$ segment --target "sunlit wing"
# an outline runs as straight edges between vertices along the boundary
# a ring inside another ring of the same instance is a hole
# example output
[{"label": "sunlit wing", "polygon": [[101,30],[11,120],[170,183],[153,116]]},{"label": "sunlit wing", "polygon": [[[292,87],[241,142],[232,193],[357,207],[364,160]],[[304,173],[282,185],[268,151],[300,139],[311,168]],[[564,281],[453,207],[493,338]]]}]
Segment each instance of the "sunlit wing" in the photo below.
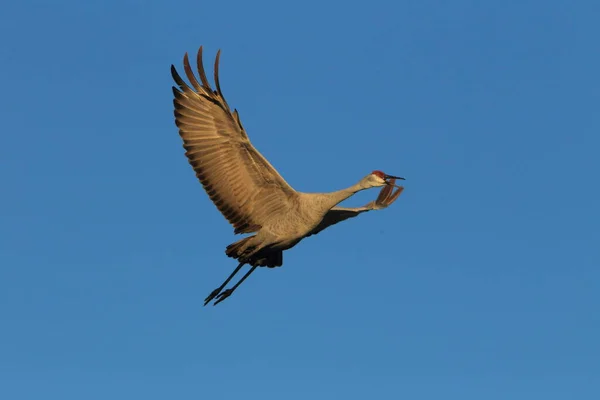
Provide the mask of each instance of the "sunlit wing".
[{"label": "sunlit wing", "polygon": [[214,69],[215,91],[210,86],[202,64],[202,46],[197,55],[198,71],[201,83],[196,78],[190,67],[187,52],[184,58],[184,71],[193,88],[186,83],[171,65],[171,73],[179,88],[173,87],[175,113],[175,118],[187,157],[201,183],[211,199],[220,211],[235,228],[235,233],[246,233],[258,231],[269,215],[276,212],[284,212],[290,196],[295,196],[296,192],[280,175],[274,168],[252,145],[241,123],[237,110],[231,111],[224,98],[220,88],[218,72],[220,50],[217,54]]}]

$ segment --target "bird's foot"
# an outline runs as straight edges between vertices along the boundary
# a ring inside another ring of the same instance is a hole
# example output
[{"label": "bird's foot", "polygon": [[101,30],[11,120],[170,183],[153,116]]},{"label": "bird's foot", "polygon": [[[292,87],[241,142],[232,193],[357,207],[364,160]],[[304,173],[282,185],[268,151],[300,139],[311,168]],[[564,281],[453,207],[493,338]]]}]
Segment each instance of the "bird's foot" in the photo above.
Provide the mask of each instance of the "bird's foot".
[{"label": "bird's foot", "polygon": [[216,305],[227,298],[233,293],[233,289],[227,289],[217,295],[217,301],[212,305],[214,306]]},{"label": "bird's foot", "polygon": [[214,290],[206,297],[204,304],[204,306],[205,306],[217,296],[221,292],[221,288],[218,288]]}]

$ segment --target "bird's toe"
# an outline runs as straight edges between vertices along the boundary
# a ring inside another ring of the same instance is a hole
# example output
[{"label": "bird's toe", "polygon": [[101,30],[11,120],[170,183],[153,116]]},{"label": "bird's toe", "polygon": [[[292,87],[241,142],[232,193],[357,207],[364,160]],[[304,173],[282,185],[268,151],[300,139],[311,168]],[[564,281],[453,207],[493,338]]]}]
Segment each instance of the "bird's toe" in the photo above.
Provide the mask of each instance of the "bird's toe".
[{"label": "bird's toe", "polygon": [[204,306],[205,306],[212,300],[219,295],[220,291],[220,288],[218,288],[214,290],[205,298]]},{"label": "bird's toe", "polygon": [[216,296],[217,300],[213,305],[216,305],[230,296],[233,292],[233,290],[231,289],[227,289],[220,293]]}]

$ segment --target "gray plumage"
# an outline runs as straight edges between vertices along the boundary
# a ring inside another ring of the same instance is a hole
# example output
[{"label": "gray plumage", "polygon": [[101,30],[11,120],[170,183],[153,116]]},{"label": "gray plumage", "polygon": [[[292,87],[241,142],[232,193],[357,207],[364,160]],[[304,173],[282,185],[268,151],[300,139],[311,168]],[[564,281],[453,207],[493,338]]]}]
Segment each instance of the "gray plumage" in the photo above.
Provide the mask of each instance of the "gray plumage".
[{"label": "gray plumage", "polygon": [[[252,144],[241,122],[237,110],[231,111],[221,91],[218,72],[220,50],[216,56],[214,68],[215,91],[211,88],[203,67],[201,46],[196,57],[200,83],[193,73],[186,53],[183,60],[184,70],[191,86],[186,83],[171,65],[171,73],[179,88],[173,87],[175,120],[186,151],[185,155],[210,198],[225,217],[233,225],[235,234],[254,234],[227,246],[226,255],[239,261],[238,267],[222,285],[207,297],[205,305],[216,297],[215,305],[230,295],[258,266],[277,267],[283,264],[283,251],[293,247],[305,237],[313,235],[334,224],[364,212],[389,206],[401,193],[402,187],[392,194],[396,179],[404,179],[387,175],[380,171],[374,171],[349,188],[329,193],[304,193],[294,190]],[[359,208],[343,208],[336,205],[357,192],[374,187],[383,187],[377,200]],[[245,263],[252,267],[232,289],[221,291]]]}]

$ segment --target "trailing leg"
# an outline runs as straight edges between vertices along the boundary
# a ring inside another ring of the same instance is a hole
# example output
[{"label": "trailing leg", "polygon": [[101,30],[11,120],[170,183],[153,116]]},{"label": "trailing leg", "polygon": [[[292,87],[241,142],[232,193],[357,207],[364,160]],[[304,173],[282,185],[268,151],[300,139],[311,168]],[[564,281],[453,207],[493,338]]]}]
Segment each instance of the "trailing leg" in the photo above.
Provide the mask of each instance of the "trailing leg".
[{"label": "trailing leg", "polygon": [[232,288],[225,290],[222,292],[218,294],[217,299],[213,305],[216,305],[231,295],[237,288],[237,287],[259,266],[255,265],[238,281]]},{"label": "trailing leg", "polygon": [[204,305],[205,306],[218,295],[234,276],[241,268],[245,263],[244,262],[240,262],[240,263],[236,268],[230,275],[222,284],[220,287],[214,290],[207,296],[205,300]]}]

